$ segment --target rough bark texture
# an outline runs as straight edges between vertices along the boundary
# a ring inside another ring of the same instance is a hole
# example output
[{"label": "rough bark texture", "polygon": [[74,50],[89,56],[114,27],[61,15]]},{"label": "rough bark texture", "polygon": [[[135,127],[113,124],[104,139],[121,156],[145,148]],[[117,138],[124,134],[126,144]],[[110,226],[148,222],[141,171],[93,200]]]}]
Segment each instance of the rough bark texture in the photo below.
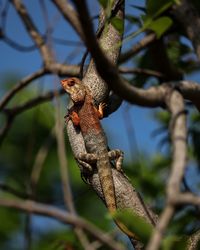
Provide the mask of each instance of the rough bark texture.
[{"label": "rough bark texture", "polygon": [[[131,184],[124,175],[113,169],[113,175],[116,192],[117,207],[120,209],[129,208],[136,213],[141,216],[145,218],[149,223],[154,224],[156,219],[156,215],[152,214],[149,208],[146,207],[138,194]],[[84,84],[86,84],[91,90],[91,92],[96,102],[99,103],[103,101],[108,97],[109,91],[107,84],[102,80],[98,74],[92,59],[89,66],[83,79]],[[117,63],[120,51],[120,47],[114,46],[122,40],[122,36],[110,23],[105,32],[103,32],[99,40],[102,48],[107,53],[105,53],[113,64]],[[76,155],[82,152],[86,152],[82,136],[78,130],[75,130],[73,124],[69,121],[67,128],[69,138],[72,149],[75,155]],[[100,197],[104,200],[101,187],[98,176],[95,172],[90,178],[90,182],[92,187]],[[123,19],[124,12],[123,8],[118,11],[117,16]],[[103,11],[100,17],[102,18]]]}]

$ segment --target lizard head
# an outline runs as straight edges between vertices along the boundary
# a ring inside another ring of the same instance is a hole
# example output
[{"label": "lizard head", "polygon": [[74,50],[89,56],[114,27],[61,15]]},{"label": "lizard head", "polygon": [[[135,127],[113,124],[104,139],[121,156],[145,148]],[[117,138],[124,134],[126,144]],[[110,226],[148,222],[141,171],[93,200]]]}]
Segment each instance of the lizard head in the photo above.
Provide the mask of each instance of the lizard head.
[{"label": "lizard head", "polygon": [[84,101],[86,93],[86,91],[85,87],[82,83],[78,78],[72,77],[73,78],[65,79],[61,80],[61,83],[66,92],[70,95],[71,98],[74,103],[79,103]]}]

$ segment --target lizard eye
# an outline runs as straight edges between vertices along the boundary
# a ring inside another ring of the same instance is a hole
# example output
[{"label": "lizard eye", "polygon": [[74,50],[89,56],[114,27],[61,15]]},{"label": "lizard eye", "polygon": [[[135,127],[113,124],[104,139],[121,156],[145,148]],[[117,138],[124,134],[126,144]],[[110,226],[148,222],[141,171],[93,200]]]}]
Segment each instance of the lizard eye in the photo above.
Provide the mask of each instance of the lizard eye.
[{"label": "lizard eye", "polygon": [[68,82],[68,86],[71,87],[75,85],[75,81],[76,80],[72,79]]}]

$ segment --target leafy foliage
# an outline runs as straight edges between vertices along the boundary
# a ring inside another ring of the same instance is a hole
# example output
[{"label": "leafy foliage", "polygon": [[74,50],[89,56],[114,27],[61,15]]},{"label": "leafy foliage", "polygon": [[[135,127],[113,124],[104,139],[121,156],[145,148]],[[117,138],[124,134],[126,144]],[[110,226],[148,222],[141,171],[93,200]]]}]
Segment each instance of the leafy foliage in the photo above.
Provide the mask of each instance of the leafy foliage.
[{"label": "leafy foliage", "polygon": [[162,16],[164,17],[161,17],[152,22],[148,25],[148,29],[149,29],[155,32],[157,36],[157,38],[160,38],[162,36],[165,31],[169,29],[173,22],[171,21],[173,20],[168,17]]},{"label": "leafy foliage", "polygon": [[[147,243],[151,235],[153,228],[153,226],[152,226],[145,221],[144,218],[141,217],[131,211],[127,210],[120,210],[122,211],[117,211],[114,216],[114,217],[125,225],[126,225],[128,229],[132,232],[145,244]],[[139,225],[141,226],[138,226]]]},{"label": "leafy foliage", "polygon": [[123,22],[120,18],[116,17],[113,17],[111,20],[111,24],[115,27],[116,31],[117,29],[119,33],[122,34],[123,32]]},{"label": "leafy foliage", "polygon": [[188,241],[187,237],[170,236],[168,236],[168,237],[164,239],[162,247],[162,250],[186,250],[187,244],[187,239]]},{"label": "leafy foliage", "polygon": [[[63,199],[60,176],[55,135],[51,132],[54,125],[54,115],[55,111],[53,106],[51,103],[47,103],[27,111],[17,117],[14,121],[13,125],[2,146],[0,152],[0,161],[1,169],[0,182],[4,183],[25,195],[29,194],[32,188],[30,185],[30,180],[38,153],[43,146],[47,151],[47,155],[42,165],[40,177],[34,190],[34,194],[37,198],[37,200],[57,206],[63,206]],[[25,225],[24,215],[15,211],[2,208],[0,208],[0,247],[2,250],[7,249],[12,249],[12,242],[18,240],[19,235],[22,237]],[[79,197],[83,197],[77,194],[87,192],[86,186],[81,180],[79,171],[71,153],[69,145],[67,147],[70,170],[70,179],[74,186],[74,191]],[[45,231],[46,236],[36,233],[39,228],[35,231],[29,233],[39,239],[33,249],[50,249],[50,244],[55,245],[56,240],[48,241],[47,238],[52,236],[51,228],[49,228],[49,232]],[[36,90],[32,88],[30,90],[26,90],[22,93],[17,95],[15,99],[13,100],[12,105],[18,105],[25,102],[29,98],[34,98]],[[85,197],[77,201],[77,206],[84,208],[85,204],[83,201]],[[31,228],[39,219],[35,215],[32,219]],[[60,235],[58,231],[55,231],[54,238],[58,240]],[[22,241],[19,241],[19,248],[14,249],[22,249]],[[6,192],[3,196],[7,197],[12,196]],[[62,243],[60,248],[60,249],[64,249],[64,245]],[[52,224],[52,230],[57,227]],[[67,239],[65,234],[65,241],[67,245]],[[72,237],[70,241],[75,242]],[[56,247],[52,247],[52,249],[59,249]],[[60,225],[58,229],[62,226]],[[77,247],[76,249],[81,249]]]}]

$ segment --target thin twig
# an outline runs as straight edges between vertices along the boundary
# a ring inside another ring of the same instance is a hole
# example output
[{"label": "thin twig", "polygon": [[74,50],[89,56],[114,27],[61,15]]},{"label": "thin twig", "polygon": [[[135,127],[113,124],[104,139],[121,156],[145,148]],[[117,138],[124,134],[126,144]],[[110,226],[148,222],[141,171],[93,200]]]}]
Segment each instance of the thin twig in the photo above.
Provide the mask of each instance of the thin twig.
[{"label": "thin twig", "polygon": [[29,198],[29,195],[26,193],[19,191],[16,189],[4,183],[0,183],[0,190],[10,193],[20,198],[26,199]]},{"label": "thin twig", "polygon": [[23,211],[27,213],[32,213],[56,219],[61,222],[65,224],[70,224],[84,229],[89,233],[94,236],[94,237],[108,246],[112,249],[115,250],[120,250],[124,249],[120,244],[115,242],[110,236],[104,233],[93,225],[87,221],[75,215],[70,214],[63,210],[57,208],[53,206],[47,205],[33,201],[28,200],[26,201],[21,200],[5,199],[1,198],[0,201],[0,206],[10,208],[12,208]]},{"label": "thin twig", "polygon": [[147,247],[146,250],[155,250],[159,249],[160,243],[161,245],[161,240],[163,239],[166,229],[170,221],[174,214],[175,210],[174,206],[167,204],[162,213],[157,224],[154,233],[153,231],[153,235],[149,242]]},{"label": "thin twig", "polygon": [[75,41],[67,39],[64,39],[56,37],[52,37],[52,40],[56,43],[62,45],[66,46],[65,45],[74,47],[75,46],[83,47],[84,43],[83,45],[83,42],[79,41]]},{"label": "thin twig", "polygon": [[180,188],[183,178],[186,166],[187,158],[187,138],[186,119],[185,106],[183,98],[181,94],[177,90],[169,89],[168,96],[167,94],[165,100],[168,108],[171,113],[171,137],[173,154],[172,157],[172,167],[169,179],[167,186],[167,204],[162,213],[147,247],[147,250],[158,250],[165,233],[168,225],[173,217],[176,207],[179,203],[177,199],[180,193]]},{"label": "thin twig", "polygon": [[4,42],[8,45],[14,49],[19,51],[22,52],[29,52],[33,51],[37,49],[37,46],[35,44],[28,46],[22,45],[18,43],[17,43],[6,35],[7,34],[2,33],[2,37]]},{"label": "thin twig", "polygon": [[31,174],[30,178],[31,194],[34,198],[35,194],[36,187],[40,177],[43,165],[49,151],[49,149],[52,144],[53,140],[53,136],[55,132],[55,128],[53,128],[50,132],[50,133],[38,151],[33,165]]},{"label": "thin twig", "polygon": [[3,113],[13,115],[11,116],[15,116],[36,106],[43,103],[53,99],[57,94],[59,96],[64,94],[65,92],[64,93],[63,89],[60,89],[56,91],[49,91],[44,94],[40,95],[35,98],[33,98],[30,100],[20,105],[16,106],[13,108],[7,108],[3,109]]},{"label": "thin twig", "polygon": [[38,105],[48,101],[54,98],[56,94],[57,95],[61,95],[65,93],[62,88],[56,92],[54,91],[49,91],[46,93],[30,100],[25,103],[12,108],[3,109],[3,111],[2,111],[6,116],[6,120],[4,125],[2,129],[1,127],[0,134],[0,146],[12,125],[13,121],[17,115],[18,115],[21,113]]},{"label": "thin twig", "polygon": [[26,86],[34,80],[35,80],[40,77],[44,75],[45,75],[45,69],[41,68],[43,69],[41,69],[22,79],[17,83],[16,83],[12,89],[3,96],[0,102],[0,109],[1,111],[10,100],[14,95]]},{"label": "thin twig", "polygon": [[22,21],[28,33],[35,43],[40,51],[43,61],[44,59],[44,64],[48,66],[50,64],[53,62],[53,58],[51,52],[48,47],[43,38],[40,34],[37,28],[29,14],[25,6],[21,1],[22,0],[10,0],[21,18]]},{"label": "thin twig", "polygon": [[179,194],[177,197],[176,203],[181,204],[189,204],[200,206],[200,197],[191,193],[181,193],[183,194]]},{"label": "thin twig", "polygon": [[78,18],[78,16],[76,12],[70,4],[64,0],[52,0],[52,1],[59,10],[63,16],[71,25],[83,40],[85,39],[84,35],[81,28],[80,22]]},{"label": "thin twig", "polygon": [[119,63],[121,64],[125,62],[129,59],[131,58],[139,52],[144,49],[152,43],[157,39],[155,33],[151,33],[147,35],[138,42],[139,43],[134,44],[134,45],[129,51],[125,52],[122,54],[121,55],[119,59]]},{"label": "thin twig", "polygon": [[160,72],[148,69],[142,68],[133,68],[123,67],[119,67],[119,72],[123,74],[141,74],[149,76],[153,76],[158,78],[162,78],[165,76]]},{"label": "thin twig", "polygon": [[13,119],[13,116],[8,115],[7,114],[6,119],[4,126],[0,129],[0,145],[2,144],[8,132],[12,125],[14,117]]}]

